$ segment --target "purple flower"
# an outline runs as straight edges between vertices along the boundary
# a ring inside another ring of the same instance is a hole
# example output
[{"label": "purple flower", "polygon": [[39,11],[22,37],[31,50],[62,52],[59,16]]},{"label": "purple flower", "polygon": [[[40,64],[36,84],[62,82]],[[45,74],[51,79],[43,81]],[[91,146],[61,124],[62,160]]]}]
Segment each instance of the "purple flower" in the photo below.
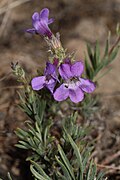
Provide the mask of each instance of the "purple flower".
[{"label": "purple flower", "polygon": [[70,98],[72,102],[76,103],[81,102],[84,98],[84,92],[88,93],[92,93],[95,89],[95,84],[91,81],[87,79],[81,78],[82,72],[83,74],[84,67],[83,63],[80,61],[76,62],[73,64],[70,63],[70,61],[66,61],[66,63],[60,65],[59,70],[59,72],[61,76],[64,80],[65,82],[59,87],[58,87],[54,93],[54,99],[58,101],[62,101],[68,98],[68,97]]},{"label": "purple flower", "polygon": [[56,67],[55,65],[50,63],[51,62],[47,62],[46,65],[45,71],[44,72],[44,76],[39,76],[32,79],[31,83],[33,90],[39,90],[45,87],[49,89],[52,94],[54,89],[54,88],[58,79],[57,78]]},{"label": "purple flower", "polygon": [[49,14],[49,10],[47,8],[43,8],[45,9],[42,9],[40,13],[36,12],[32,15],[32,22],[33,28],[27,30],[27,32],[32,33],[36,33],[41,35],[46,36],[50,38],[51,38],[52,34],[52,33],[48,26],[49,24],[53,23],[53,18],[49,19],[48,18]]}]

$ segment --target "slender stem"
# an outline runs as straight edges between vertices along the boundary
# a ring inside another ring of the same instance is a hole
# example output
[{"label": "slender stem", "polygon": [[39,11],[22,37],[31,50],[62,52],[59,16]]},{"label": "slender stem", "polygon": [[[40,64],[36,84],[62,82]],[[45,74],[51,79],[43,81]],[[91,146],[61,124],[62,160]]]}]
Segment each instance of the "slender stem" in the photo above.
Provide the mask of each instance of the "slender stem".
[{"label": "slender stem", "polygon": [[120,36],[119,36],[116,41],[111,48],[108,54],[110,56],[114,49],[118,44],[120,41]]}]

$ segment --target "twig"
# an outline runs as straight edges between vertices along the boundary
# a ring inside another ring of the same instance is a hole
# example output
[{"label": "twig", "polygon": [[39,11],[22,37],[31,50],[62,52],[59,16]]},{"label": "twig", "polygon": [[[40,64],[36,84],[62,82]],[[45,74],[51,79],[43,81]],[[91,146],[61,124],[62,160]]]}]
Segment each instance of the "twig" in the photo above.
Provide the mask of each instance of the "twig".
[{"label": "twig", "polygon": [[120,156],[120,151],[118,151],[118,152],[108,157],[103,161],[102,162],[103,165],[109,164],[111,162],[115,159]]},{"label": "twig", "polygon": [[1,103],[3,104],[0,104],[0,111],[6,108],[8,108],[9,104],[10,103],[4,103],[6,104]]},{"label": "twig", "polygon": [[108,166],[109,165],[97,164],[96,163],[97,167],[102,168],[111,169],[116,170],[120,170],[120,167]]},{"label": "twig", "polygon": [[[12,2],[9,6],[9,10],[14,8],[22,4],[30,1],[31,0],[16,0],[18,1]],[[8,10],[8,6],[6,6],[0,9],[0,15],[4,13]]]},{"label": "twig", "polygon": [[8,76],[12,74],[12,72],[9,72],[9,73],[4,76],[5,77],[0,78],[0,82],[8,78],[10,77]]}]

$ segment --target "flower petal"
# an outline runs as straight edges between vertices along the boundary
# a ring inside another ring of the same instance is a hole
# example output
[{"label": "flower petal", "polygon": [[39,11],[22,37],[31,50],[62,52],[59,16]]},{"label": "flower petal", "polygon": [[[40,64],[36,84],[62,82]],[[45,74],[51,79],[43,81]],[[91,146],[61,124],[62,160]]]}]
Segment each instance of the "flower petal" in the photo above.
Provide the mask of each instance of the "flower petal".
[{"label": "flower petal", "polygon": [[26,32],[33,34],[37,33],[36,32],[35,28],[30,28],[32,29],[27,29]]},{"label": "flower petal", "polygon": [[32,15],[32,20],[35,21],[39,21],[40,17],[39,18],[39,14],[40,13],[36,12]]},{"label": "flower petal", "polygon": [[50,18],[48,21],[48,24],[50,24],[54,22],[54,18]]},{"label": "flower petal", "polygon": [[48,25],[45,21],[41,20],[42,21],[37,21],[33,23],[33,27],[36,29],[39,34],[47,36],[50,38],[51,38],[52,34],[51,30],[49,29]]},{"label": "flower petal", "polygon": [[40,15],[40,19],[46,21],[48,23],[49,10],[46,8],[45,8],[41,10]]},{"label": "flower petal", "polygon": [[59,72],[62,78],[66,80],[72,78],[70,77],[74,77],[73,76],[70,69],[71,65],[69,64],[61,64],[59,68]]},{"label": "flower petal", "polygon": [[76,103],[81,102],[84,98],[84,94],[82,90],[78,87],[74,89],[69,89],[69,96],[72,102]]},{"label": "flower petal", "polygon": [[33,78],[31,82],[31,83],[33,90],[39,90],[43,88],[45,84],[45,76],[39,76],[34,78]]},{"label": "flower petal", "polygon": [[75,63],[71,65],[71,71],[73,75],[74,76],[78,77],[81,76],[84,70],[84,66],[82,62],[80,61],[76,62]]},{"label": "flower petal", "polygon": [[54,88],[56,84],[56,79],[55,81],[52,77],[48,82],[47,84],[46,82],[46,87],[51,91],[49,92],[53,93]]},{"label": "flower petal", "polygon": [[47,27],[48,28],[47,24],[43,23],[39,21],[35,21],[33,24],[33,26],[36,30],[36,31],[42,35],[44,35],[46,32]]},{"label": "flower petal", "polygon": [[91,81],[87,79],[79,78],[80,82],[80,87],[84,92],[88,93],[92,93],[95,89],[96,88],[95,84]]},{"label": "flower petal", "polygon": [[69,89],[64,86],[64,84],[62,84],[59,88],[58,87],[54,93],[54,99],[58,101],[62,101],[66,99],[67,99],[67,98],[69,95]]},{"label": "flower petal", "polygon": [[45,75],[49,75],[53,74],[56,69],[56,66],[55,65],[50,63],[51,62],[47,62],[46,65],[45,72],[44,73]]},{"label": "flower petal", "polygon": [[47,62],[46,65],[45,72],[44,70],[44,74],[47,78],[47,75],[49,79],[49,75],[50,76],[55,79],[59,82],[57,73],[56,69],[56,65],[52,64],[49,62]]}]

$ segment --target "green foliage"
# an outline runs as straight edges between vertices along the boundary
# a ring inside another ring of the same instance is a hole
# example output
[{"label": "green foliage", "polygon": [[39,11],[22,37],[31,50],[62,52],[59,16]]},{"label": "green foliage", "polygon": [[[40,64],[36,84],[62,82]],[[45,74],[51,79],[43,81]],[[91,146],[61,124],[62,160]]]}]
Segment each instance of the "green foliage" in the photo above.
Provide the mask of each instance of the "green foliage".
[{"label": "green foliage", "polygon": [[[78,139],[81,140],[82,143],[82,139],[87,135],[89,131],[88,128],[84,128],[80,126],[81,125],[77,123],[77,120],[78,114],[76,111],[75,113],[70,116],[69,116],[63,120],[62,125],[63,123],[63,129],[64,127],[73,139],[74,140]],[[67,139],[65,131],[63,131],[63,135],[64,139],[66,139],[67,142]]]},{"label": "green foliage", "polygon": [[[31,162],[30,169],[35,179],[36,180],[66,180],[64,179],[73,180],[92,180],[97,179],[97,169],[93,161],[94,160],[90,160],[90,155],[93,148],[86,145],[88,144],[84,139],[88,131],[88,130],[81,127],[77,122],[77,113],[75,113],[69,117],[66,117],[62,122],[62,130],[60,140],[51,134],[51,130],[54,124],[51,120],[46,118],[45,113],[45,102],[44,103],[39,99],[37,98],[34,103],[30,104],[26,100],[26,106],[28,107],[31,105],[32,109],[31,111],[31,115],[26,111],[25,111],[27,115],[31,117],[34,121],[30,123],[28,121],[26,130],[24,130],[19,128],[15,131],[20,140],[16,146],[23,149],[31,150],[31,155],[26,159]],[[39,115],[38,118],[35,118],[36,114]],[[36,104],[39,103],[39,106]]]},{"label": "green foliage", "polygon": [[[91,80],[95,81],[97,87],[98,83],[98,80],[106,74],[111,70],[111,67],[108,67],[115,59],[118,53],[120,46],[119,41],[120,43],[120,29],[119,25],[117,25],[116,32],[117,36],[117,40],[116,41],[113,45],[114,46],[110,47],[110,32],[107,39],[105,43],[105,46],[103,52],[104,52],[102,56],[100,50],[100,45],[98,41],[97,40],[95,44],[93,49],[91,44],[87,44],[87,54],[85,54],[85,67],[86,77]],[[99,100],[98,96],[94,96],[94,98],[91,94],[87,94],[85,100],[78,106],[80,106],[80,110],[83,115],[87,118],[88,117],[94,112],[98,109]],[[107,66],[107,71],[106,69]],[[102,74],[101,72],[102,70]]]},{"label": "green foliage", "polygon": [[98,108],[100,105],[99,100],[99,96],[97,95],[92,96],[91,94],[87,94],[84,101],[81,103],[80,110],[81,114],[86,118],[90,117],[91,115],[91,114],[95,113],[98,109]]},{"label": "green foliage", "polygon": [[8,171],[8,175],[6,176],[8,176],[8,180],[12,180],[12,178],[9,172]]},{"label": "green foliage", "polygon": [[[90,48],[93,47],[89,44],[87,44],[87,51],[88,57],[86,54],[85,57],[85,62],[86,74],[87,78],[91,79],[92,80],[97,80],[95,79],[99,72],[106,67],[114,60],[115,60],[116,56],[117,56],[120,45],[119,43],[120,39],[119,27],[117,25],[117,35],[118,37],[114,45],[110,48],[110,34],[108,37],[105,43],[104,53],[101,57],[100,49],[100,45],[98,41],[96,41],[94,48],[95,49]],[[102,77],[106,72],[107,74],[108,70],[103,74],[102,73]]]},{"label": "green foliage", "polygon": [[16,135],[21,139],[17,145],[16,143],[16,147],[24,149],[29,149],[33,152],[31,157],[27,158],[27,160],[35,159],[37,160],[41,158],[46,159],[46,161],[48,157],[45,155],[47,154],[51,155],[52,151],[54,147],[53,145],[52,147],[52,143],[54,139],[55,138],[50,135],[50,129],[52,124],[49,124],[49,122],[45,128],[43,124],[41,124],[41,127],[36,121],[34,125],[29,123],[27,123],[27,130],[23,130],[19,128],[16,131]]},{"label": "green foliage", "polygon": [[78,146],[66,130],[64,130],[68,138],[70,145],[69,147],[72,154],[71,153],[71,157],[69,156],[68,155],[68,151],[67,153],[59,143],[58,146],[58,155],[55,156],[56,164],[55,170],[56,168],[55,178],[48,176],[42,168],[41,165],[33,161],[31,161],[32,165],[31,166],[31,171],[35,178],[39,180],[53,180],[51,179],[60,180],[96,180],[103,180],[104,173],[97,173],[97,169],[95,164],[92,159],[91,161],[90,158],[90,151],[89,149],[85,149],[84,152],[84,156],[83,153],[80,153],[80,150]]},{"label": "green foliage", "polygon": [[39,180],[51,180],[51,179],[45,172],[41,167],[41,166],[36,163],[37,162],[31,161],[31,164],[30,169],[32,173],[35,177],[36,178]]}]

